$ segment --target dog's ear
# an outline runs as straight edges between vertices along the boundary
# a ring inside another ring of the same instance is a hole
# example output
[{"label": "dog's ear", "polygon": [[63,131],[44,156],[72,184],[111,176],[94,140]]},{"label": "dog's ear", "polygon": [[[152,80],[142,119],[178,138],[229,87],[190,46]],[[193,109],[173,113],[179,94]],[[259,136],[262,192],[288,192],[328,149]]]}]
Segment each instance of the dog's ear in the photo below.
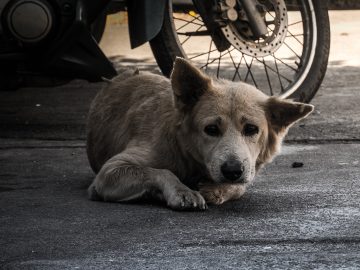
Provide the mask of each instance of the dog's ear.
[{"label": "dog's ear", "polygon": [[182,58],[177,57],[174,63],[173,71],[171,75],[171,82],[175,98],[180,101],[185,105],[189,106],[193,106],[205,92],[210,88],[211,82],[211,78],[206,75],[199,69],[193,65],[188,61]]},{"label": "dog's ear", "polygon": [[301,119],[305,118],[307,116],[314,110],[314,106],[307,104],[298,102],[294,102],[289,100],[285,100],[274,97],[270,97],[266,103],[266,115],[269,122],[273,130],[277,133],[284,131],[293,124]]},{"label": "dog's ear", "polygon": [[279,152],[281,145],[283,139],[286,134],[289,127],[293,124],[301,119],[306,117],[313,111],[314,107],[313,105],[290,101],[291,100],[283,100],[275,97],[271,97],[266,100],[265,105],[265,112],[268,123],[268,134],[266,140],[265,138],[266,143],[258,157],[256,165],[256,169],[259,170],[263,164],[270,162],[275,155]]}]

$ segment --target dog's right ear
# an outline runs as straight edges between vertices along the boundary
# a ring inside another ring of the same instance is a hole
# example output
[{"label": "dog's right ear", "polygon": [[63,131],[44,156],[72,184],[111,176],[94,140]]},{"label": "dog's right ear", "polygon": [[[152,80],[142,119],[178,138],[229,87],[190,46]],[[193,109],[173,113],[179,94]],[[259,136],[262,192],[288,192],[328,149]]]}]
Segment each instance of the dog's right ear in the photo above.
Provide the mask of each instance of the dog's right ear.
[{"label": "dog's right ear", "polygon": [[188,61],[182,58],[177,57],[175,61],[172,73],[170,78],[175,98],[180,101],[187,106],[193,106],[205,92],[210,88],[211,82],[211,78],[206,75],[199,69],[193,65]]}]

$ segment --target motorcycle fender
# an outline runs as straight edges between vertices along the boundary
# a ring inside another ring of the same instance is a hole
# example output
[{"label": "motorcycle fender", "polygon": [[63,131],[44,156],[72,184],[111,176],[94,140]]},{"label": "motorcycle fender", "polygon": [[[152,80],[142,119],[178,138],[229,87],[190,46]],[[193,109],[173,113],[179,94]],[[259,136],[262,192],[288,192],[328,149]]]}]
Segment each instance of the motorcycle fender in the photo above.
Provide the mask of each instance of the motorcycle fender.
[{"label": "motorcycle fender", "polygon": [[128,14],[128,22],[131,48],[135,48],[154,38],[159,32],[162,26],[163,22],[165,9],[167,0],[131,0],[127,2]]}]

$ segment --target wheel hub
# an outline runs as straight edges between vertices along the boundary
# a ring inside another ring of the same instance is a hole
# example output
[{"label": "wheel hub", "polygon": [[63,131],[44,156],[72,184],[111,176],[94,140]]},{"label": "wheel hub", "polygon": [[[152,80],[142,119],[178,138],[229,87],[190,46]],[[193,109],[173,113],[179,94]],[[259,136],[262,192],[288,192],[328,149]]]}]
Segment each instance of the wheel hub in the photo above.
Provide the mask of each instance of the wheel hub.
[{"label": "wheel hub", "polygon": [[287,33],[288,19],[286,6],[284,0],[267,0],[265,5],[258,2],[257,5],[262,16],[268,28],[268,33],[263,37],[256,40],[252,38],[252,35],[246,15],[242,10],[238,10],[239,18],[235,21],[230,21],[223,27],[221,29],[227,40],[238,50],[247,55],[254,57],[264,57],[272,54],[279,49],[282,44],[283,43]]}]

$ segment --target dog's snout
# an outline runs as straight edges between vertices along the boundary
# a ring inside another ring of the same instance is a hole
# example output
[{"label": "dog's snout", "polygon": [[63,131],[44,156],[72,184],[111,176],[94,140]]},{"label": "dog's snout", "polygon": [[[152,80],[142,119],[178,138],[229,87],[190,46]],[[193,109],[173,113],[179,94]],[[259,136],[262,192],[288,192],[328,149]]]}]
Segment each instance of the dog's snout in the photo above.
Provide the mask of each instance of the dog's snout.
[{"label": "dog's snout", "polygon": [[221,171],[223,175],[227,180],[234,181],[239,180],[243,173],[244,169],[243,165],[237,160],[235,159],[231,159],[222,164],[221,169]]}]

